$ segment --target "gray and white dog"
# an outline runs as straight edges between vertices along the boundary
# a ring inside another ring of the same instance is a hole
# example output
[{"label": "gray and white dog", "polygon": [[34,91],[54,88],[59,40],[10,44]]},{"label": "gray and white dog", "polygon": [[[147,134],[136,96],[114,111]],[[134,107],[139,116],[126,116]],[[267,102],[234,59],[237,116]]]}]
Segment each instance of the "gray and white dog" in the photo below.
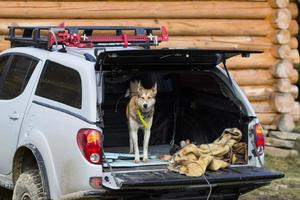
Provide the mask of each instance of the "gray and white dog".
[{"label": "gray and white dog", "polygon": [[135,161],[136,163],[140,161],[139,151],[138,146],[138,130],[142,128],[144,133],[143,150],[143,161],[147,163],[148,157],[148,146],[151,132],[151,128],[153,119],[154,111],[154,107],[156,100],[155,98],[157,93],[157,83],[150,89],[146,89],[142,86],[140,81],[134,81],[130,83],[130,87],[127,92],[126,96],[130,96],[130,100],[127,106],[126,110],[126,114],[128,122],[129,133],[130,139],[130,153],[134,152],[135,156]]}]

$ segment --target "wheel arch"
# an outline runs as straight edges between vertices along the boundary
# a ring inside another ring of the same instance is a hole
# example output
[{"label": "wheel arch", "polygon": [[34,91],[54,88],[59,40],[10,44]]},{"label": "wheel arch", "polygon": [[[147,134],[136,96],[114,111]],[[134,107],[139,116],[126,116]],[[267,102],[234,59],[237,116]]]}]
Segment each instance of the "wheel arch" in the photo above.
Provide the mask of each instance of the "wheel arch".
[{"label": "wheel arch", "polygon": [[[14,184],[15,184],[19,176],[25,171],[31,169],[39,169],[40,174],[42,182],[47,199],[51,199],[50,196],[50,190],[47,172],[43,157],[37,147],[32,144],[26,144],[24,145],[19,147],[14,156],[13,163],[13,168],[12,179]],[[24,160],[25,156],[28,159]]]}]

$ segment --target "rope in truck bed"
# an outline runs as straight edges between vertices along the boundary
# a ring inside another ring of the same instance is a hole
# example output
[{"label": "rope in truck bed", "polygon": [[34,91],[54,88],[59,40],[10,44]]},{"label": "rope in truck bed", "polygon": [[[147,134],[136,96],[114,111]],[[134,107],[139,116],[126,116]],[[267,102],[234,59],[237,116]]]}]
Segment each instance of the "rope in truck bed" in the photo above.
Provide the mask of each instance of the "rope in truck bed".
[{"label": "rope in truck bed", "polygon": [[242,134],[240,130],[236,128],[228,128],[230,129],[225,129],[221,136],[212,143],[210,144],[203,144],[198,146],[194,144],[189,144],[185,146],[176,153],[172,158],[169,164],[169,169],[176,172],[190,176],[201,176],[205,173],[206,169],[215,171],[227,167],[231,164],[245,164],[247,155],[247,146],[245,142],[241,142]]}]

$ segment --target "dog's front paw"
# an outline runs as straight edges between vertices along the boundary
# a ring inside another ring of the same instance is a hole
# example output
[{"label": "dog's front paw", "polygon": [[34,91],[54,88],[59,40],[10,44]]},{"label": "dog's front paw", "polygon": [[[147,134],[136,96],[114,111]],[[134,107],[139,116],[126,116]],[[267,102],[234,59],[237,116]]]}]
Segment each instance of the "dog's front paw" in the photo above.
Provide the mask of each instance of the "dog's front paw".
[{"label": "dog's front paw", "polygon": [[148,158],[145,158],[144,156],[143,161],[144,162],[148,162]]},{"label": "dog's front paw", "polygon": [[140,159],[135,159],[134,161],[135,163],[139,163],[140,161]]}]

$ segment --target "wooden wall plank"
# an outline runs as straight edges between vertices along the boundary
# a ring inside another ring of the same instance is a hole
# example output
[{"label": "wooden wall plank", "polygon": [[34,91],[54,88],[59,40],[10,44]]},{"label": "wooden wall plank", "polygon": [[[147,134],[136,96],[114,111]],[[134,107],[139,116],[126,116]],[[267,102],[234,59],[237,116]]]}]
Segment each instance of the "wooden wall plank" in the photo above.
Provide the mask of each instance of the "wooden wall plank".
[{"label": "wooden wall plank", "polygon": [[234,20],[212,19],[162,19],[112,19],[108,20],[101,19],[97,20],[93,19],[64,20],[60,19],[0,19],[0,34],[7,34],[7,27],[12,25],[21,26],[44,25],[54,25],[56,26],[62,22],[65,22],[65,25],[98,26],[126,26],[130,25],[137,26],[164,26],[168,27],[169,35],[192,36],[212,36],[210,35],[219,36],[264,36],[268,35],[272,33],[272,28],[270,23],[266,20]]},{"label": "wooden wall plank", "polygon": [[230,73],[233,77],[236,82],[241,86],[247,86],[252,85],[250,86],[258,85],[262,85],[266,86],[271,85],[275,82],[274,81],[271,71],[269,70],[258,69],[254,70],[250,69],[245,69],[247,70],[230,70]]},{"label": "wooden wall plank", "polygon": [[171,47],[172,48],[178,47],[189,48],[196,48],[196,47],[204,49],[230,49],[235,50],[239,49],[248,50],[266,50],[271,49],[272,43],[269,38],[264,37],[260,37],[238,36],[234,37],[226,36],[171,36],[168,42],[165,42],[160,45],[159,48]]},{"label": "wooden wall plank", "polygon": [[[35,2],[39,1],[44,2],[51,2],[49,1],[56,2],[81,2],[84,0],[29,0]],[[235,2],[235,1],[242,2],[250,2],[248,1],[255,2],[266,2],[269,0],[228,0],[226,1]],[[112,2],[124,2],[124,1],[128,2],[128,0],[107,0],[105,1]],[[222,1],[224,0],[193,0],[196,1],[205,1],[209,2]],[[165,0],[163,1],[170,2],[177,2],[181,1],[182,3],[182,0]],[[142,1],[153,2],[157,2],[161,0],[144,0]],[[98,0],[86,0],[83,2],[96,2],[100,0]],[[21,2],[28,1],[26,0],[16,0],[14,1]],[[140,0],[132,0],[132,2],[138,2],[142,0]],[[11,0],[0,0],[4,2],[8,2]],[[291,2],[295,2],[297,0],[291,0]]]},{"label": "wooden wall plank", "polygon": [[[181,1],[176,2],[161,1],[157,2],[141,1],[131,2],[133,1],[111,2],[106,1],[88,2],[83,1],[72,4],[68,2],[52,2],[18,1],[0,1],[1,12],[0,13],[0,18],[19,18],[70,19],[133,19],[146,18],[150,19],[157,18],[163,19],[174,18],[190,18],[197,19],[197,18],[208,19],[263,19],[271,15],[273,10],[267,2],[254,2],[248,1],[244,2],[214,1],[185,1],[184,3]],[[291,11],[295,15],[297,10],[291,4]]]}]

